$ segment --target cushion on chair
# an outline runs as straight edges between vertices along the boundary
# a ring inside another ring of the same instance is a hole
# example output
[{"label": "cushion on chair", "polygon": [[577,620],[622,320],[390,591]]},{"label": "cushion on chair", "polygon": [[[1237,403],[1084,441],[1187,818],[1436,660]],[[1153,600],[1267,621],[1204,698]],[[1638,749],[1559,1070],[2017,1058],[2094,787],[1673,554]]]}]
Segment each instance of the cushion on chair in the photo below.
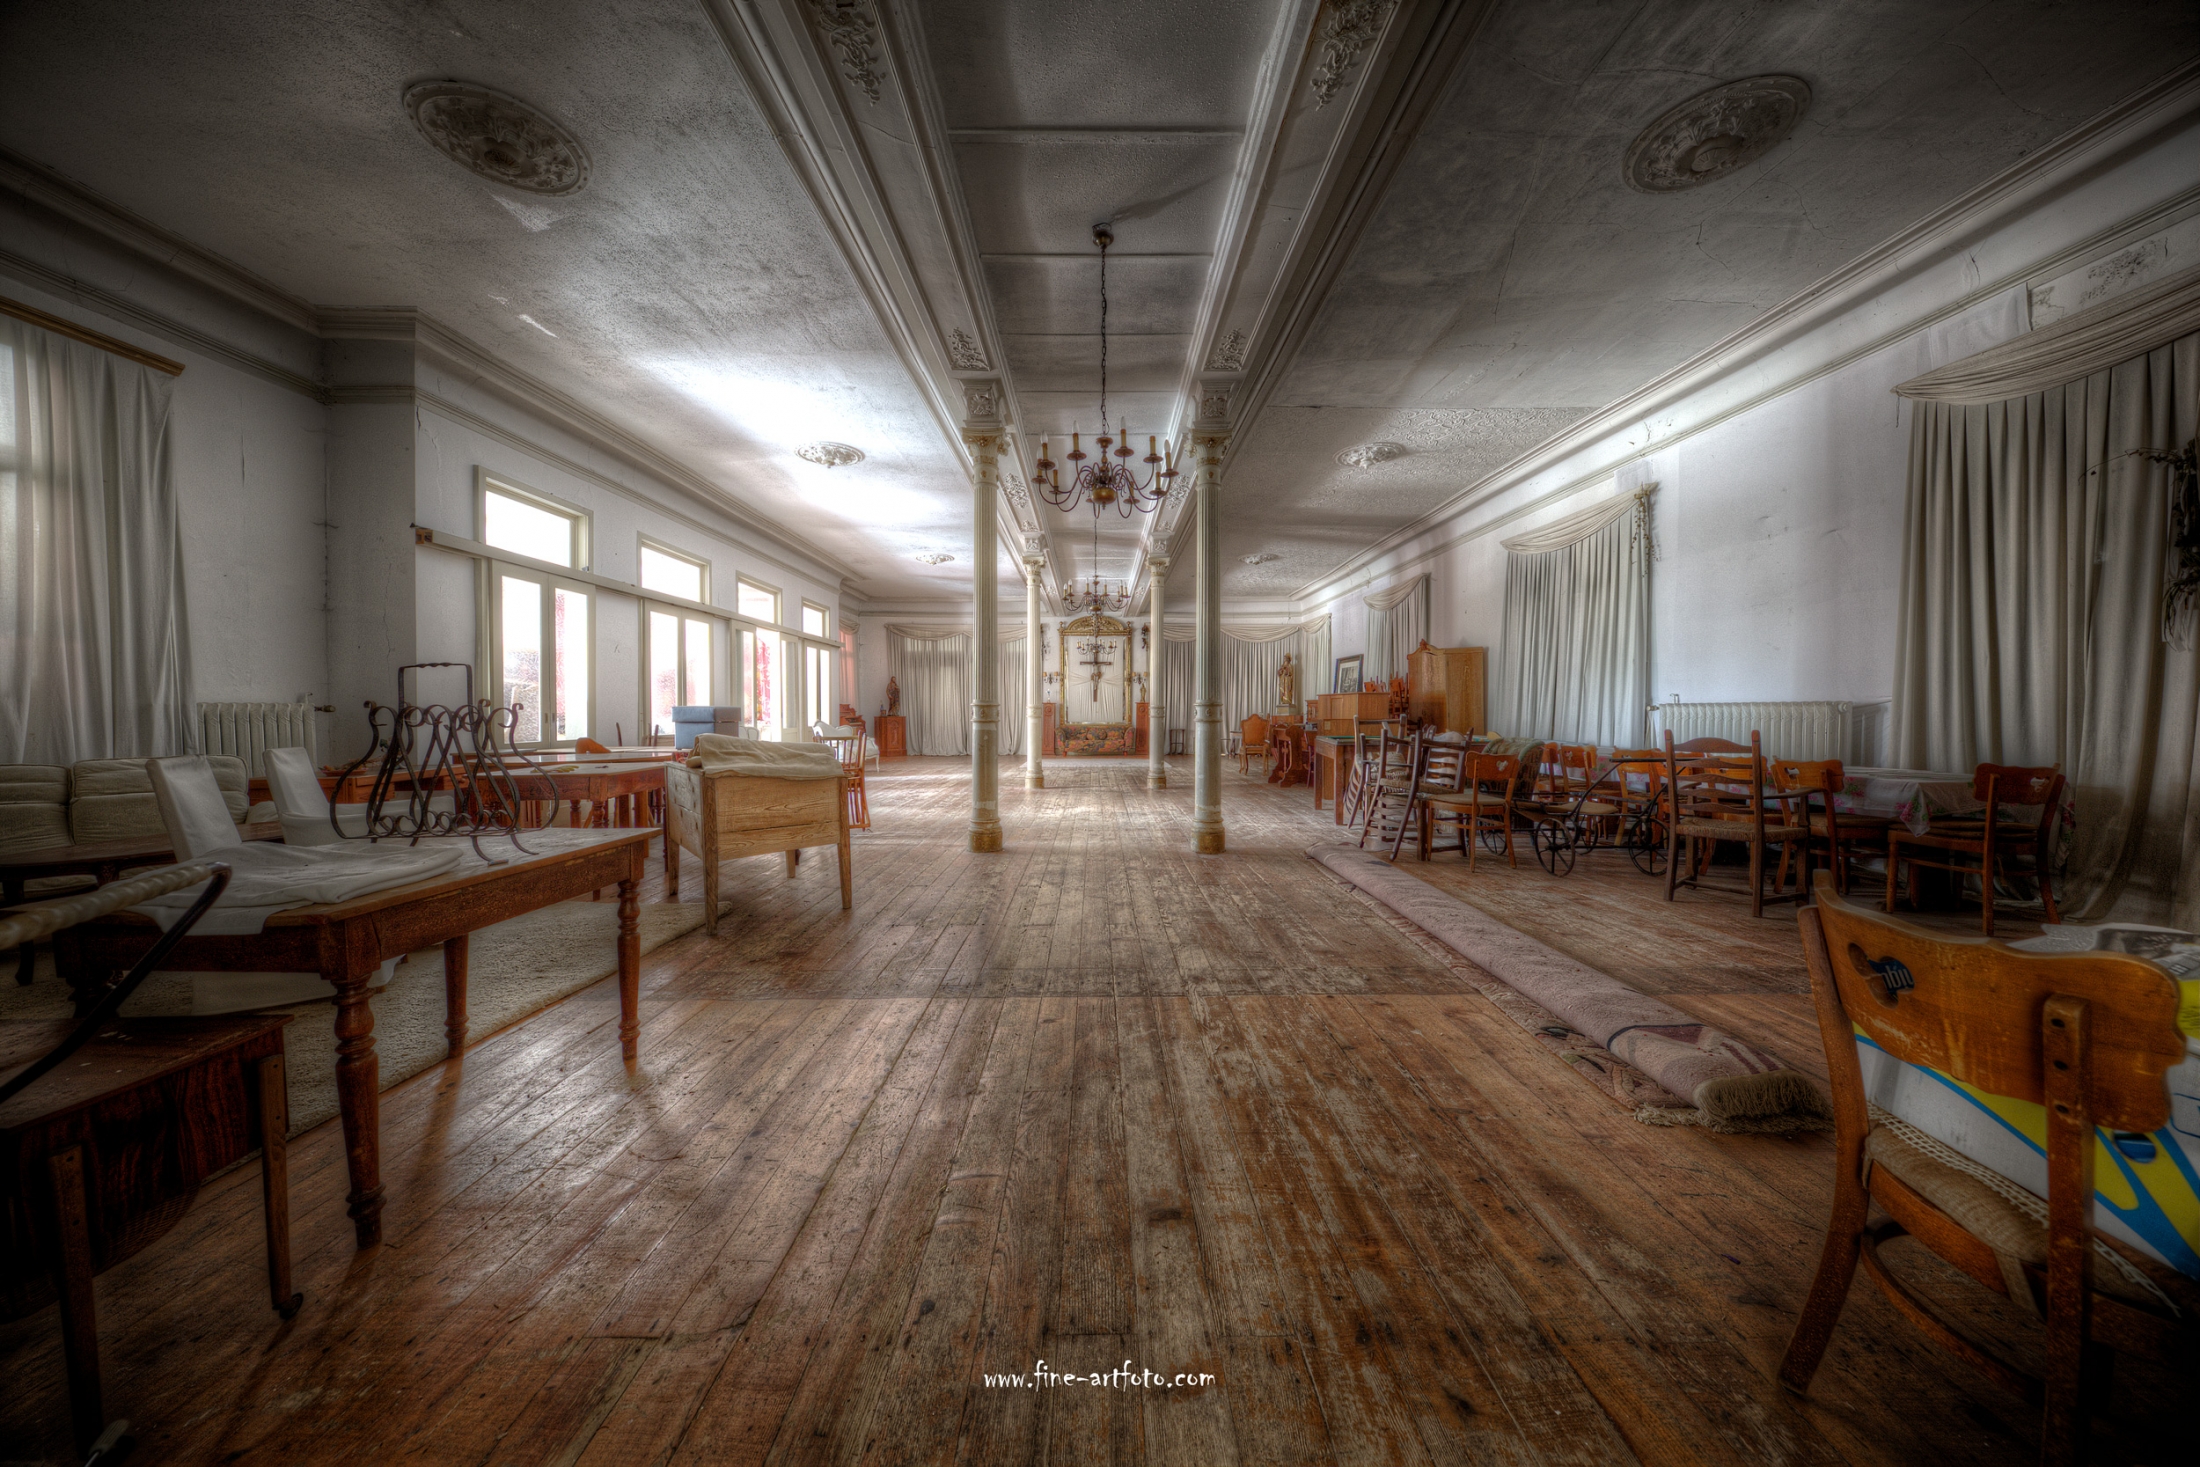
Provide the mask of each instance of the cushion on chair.
[{"label": "cushion on chair", "polygon": [[71,844],[67,810],[71,772],[64,766],[18,764],[0,766],[0,854]]},{"label": "cushion on chair", "polygon": [[[74,842],[84,843],[161,837],[167,833],[144,759],[104,759],[80,761],[73,768],[69,820]],[[233,756],[211,755],[205,757],[233,822],[241,822],[248,808],[248,777],[244,761]]]},{"label": "cushion on chair", "polygon": [[147,772],[163,822],[179,860],[190,860],[244,845],[207,755],[190,755],[147,761]]}]

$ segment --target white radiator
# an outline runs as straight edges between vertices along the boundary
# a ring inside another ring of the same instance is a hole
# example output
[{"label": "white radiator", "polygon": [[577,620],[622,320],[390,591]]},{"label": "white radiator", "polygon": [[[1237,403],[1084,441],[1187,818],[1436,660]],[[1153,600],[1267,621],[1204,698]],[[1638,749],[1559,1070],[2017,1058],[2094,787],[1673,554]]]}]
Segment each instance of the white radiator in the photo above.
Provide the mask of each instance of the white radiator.
[{"label": "white radiator", "polygon": [[249,778],[266,777],[264,753],[270,748],[303,747],[312,755],[315,749],[313,707],[306,703],[220,702],[198,704],[201,752],[239,757],[246,763]]},{"label": "white radiator", "polygon": [[1753,731],[1760,735],[1762,750],[1767,756],[1801,760],[1849,759],[1851,703],[1830,701],[1686,703],[1677,700],[1650,706],[1656,737],[1662,745],[1664,732],[1671,731],[1677,744],[1704,737],[1718,737],[1746,747]]}]

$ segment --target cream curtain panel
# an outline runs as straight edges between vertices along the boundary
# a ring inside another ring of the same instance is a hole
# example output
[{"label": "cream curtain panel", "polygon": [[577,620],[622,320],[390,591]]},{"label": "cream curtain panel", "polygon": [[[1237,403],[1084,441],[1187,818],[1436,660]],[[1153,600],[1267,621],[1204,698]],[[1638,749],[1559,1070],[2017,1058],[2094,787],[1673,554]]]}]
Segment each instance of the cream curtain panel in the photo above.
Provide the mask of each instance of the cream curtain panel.
[{"label": "cream curtain panel", "polygon": [[[1330,679],[1331,625],[1327,614],[1299,623],[1224,625],[1220,636],[1222,717],[1225,730],[1236,730],[1247,716],[1272,717],[1278,694],[1277,673],[1288,653],[1298,674],[1296,696],[1302,709],[1311,695],[1327,690]],[[1168,648],[1167,674],[1170,678],[1169,726],[1189,730],[1194,720],[1195,629],[1171,624],[1164,630]]]},{"label": "cream curtain panel", "polygon": [[[1364,679],[1386,681],[1408,675],[1408,656],[1428,637],[1430,622],[1430,579],[1426,573],[1363,599],[1367,615],[1367,659]],[[1330,669],[1325,669],[1320,688],[1326,692],[1331,682]]]},{"label": "cream curtain panel", "polygon": [[1004,637],[997,645],[997,668],[1000,703],[996,751],[1004,755],[1020,755],[1025,749],[1024,735],[1028,704],[1025,652],[1028,634],[1020,632],[1011,640]]},{"label": "cream curtain panel", "polygon": [[[1920,384],[2027,382],[2061,373],[2061,384],[1984,404],[1926,396],[1914,409],[1893,725],[1895,760],[1907,766],[1969,770],[1976,762],[2064,766],[2078,818],[2061,899],[2065,920],[2131,919],[2185,926],[2200,924],[2200,743],[2200,652],[2164,641],[2160,613],[2169,557],[2167,469],[2132,455],[2189,443],[2200,421],[2200,329],[2150,343],[2174,316],[2144,308],[2169,297],[2176,280],[2082,314],[1896,389],[1914,396]],[[2107,349],[2095,327],[2120,320],[2130,330],[2115,366],[2087,370]],[[2056,361],[2076,362],[2086,374],[2074,379]]]},{"label": "cream curtain panel", "polygon": [[1159,678],[1167,728],[1186,732],[1185,748],[1191,748],[1189,733],[1193,725],[1195,686],[1195,648],[1191,632],[1178,636],[1173,628],[1165,628],[1164,640],[1156,643],[1153,650],[1161,669]]},{"label": "cream curtain panel", "polygon": [[191,749],[193,706],[177,500],[171,480],[168,442],[173,380],[165,374],[9,317],[0,317],[0,689],[0,761],[66,764],[80,759],[175,754]]},{"label": "cream curtain panel", "polygon": [[972,636],[968,628],[888,626],[890,672],[899,686],[910,755],[968,755],[972,692]]},{"label": "cream curtain panel", "polygon": [[1508,557],[1497,687],[1490,716],[1497,731],[1512,736],[1625,746],[1641,745],[1649,690],[1651,562],[1650,507],[1646,491],[1610,499],[1540,530],[1504,542]]}]

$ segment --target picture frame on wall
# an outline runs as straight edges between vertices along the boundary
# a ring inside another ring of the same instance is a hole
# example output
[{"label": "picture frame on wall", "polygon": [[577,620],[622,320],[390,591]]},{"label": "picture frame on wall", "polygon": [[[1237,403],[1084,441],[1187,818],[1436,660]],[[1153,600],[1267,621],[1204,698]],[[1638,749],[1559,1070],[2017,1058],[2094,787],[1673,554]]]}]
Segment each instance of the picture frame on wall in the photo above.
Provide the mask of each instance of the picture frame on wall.
[{"label": "picture frame on wall", "polygon": [[1332,693],[1359,692],[1363,681],[1364,653],[1335,659]]}]

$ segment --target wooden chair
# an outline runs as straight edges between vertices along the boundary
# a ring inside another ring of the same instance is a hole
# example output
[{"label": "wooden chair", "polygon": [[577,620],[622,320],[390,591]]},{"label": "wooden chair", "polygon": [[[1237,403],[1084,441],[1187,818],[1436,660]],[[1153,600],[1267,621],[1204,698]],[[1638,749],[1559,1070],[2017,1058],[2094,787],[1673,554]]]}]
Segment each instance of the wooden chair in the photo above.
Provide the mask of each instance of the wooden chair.
[{"label": "wooden chair", "polygon": [[[1760,736],[1753,730],[1749,748],[1740,755],[1721,752],[1684,757],[1667,732],[1665,782],[1670,808],[1666,878],[1669,902],[1682,885],[1705,890],[1701,871],[1719,842],[1744,843],[1749,852],[1749,887],[1754,918],[1763,916],[1766,846],[1804,839],[1808,828],[1790,817],[1789,806],[1796,798],[1767,792],[1766,762],[1761,754]],[[1803,901],[1805,893],[1800,890],[1771,898],[1775,901]],[[1688,871],[1682,874],[1684,842]]]},{"label": "wooden chair", "polygon": [[[1665,795],[1665,752],[1658,748],[1636,749],[1614,748],[1608,776],[1614,787],[1612,799],[1619,807],[1619,842],[1627,847],[1639,870],[1655,875],[1662,869],[1669,838],[1666,826]],[[1640,789],[1629,782],[1636,777],[1642,781]]]},{"label": "wooden chair", "polygon": [[1371,833],[1390,842],[1395,852],[1398,833],[1411,818],[1414,781],[1420,767],[1422,734],[1419,730],[1401,739],[1386,728],[1381,738],[1377,767],[1359,843],[1364,850]]},{"label": "wooden chair", "polygon": [[[1837,888],[1845,897],[1850,889],[1850,870],[1860,845],[1876,850],[1896,821],[1844,813],[1836,809],[1835,798],[1845,787],[1845,774],[1841,760],[1805,761],[1773,760],[1767,763],[1776,790],[1801,797],[1799,807],[1790,814],[1807,826],[1808,833],[1798,845],[1799,862],[1798,881],[1807,888],[1816,858],[1823,854],[1826,868],[1833,872]],[[1785,887],[1791,847],[1783,844],[1776,888]],[[1821,803],[1817,810],[1810,807],[1813,796]]]},{"label": "wooden chair", "polygon": [[848,825],[851,830],[870,828],[865,777],[864,735],[858,727],[852,735],[823,735],[817,741],[834,747],[846,779],[846,797]]},{"label": "wooden chair", "polygon": [[[2037,881],[2048,924],[2060,921],[2049,881],[2058,808],[2065,781],[2059,766],[2028,768],[1981,763],[1974,772],[1973,795],[1985,806],[1978,816],[1935,819],[1923,836],[1891,822],[1887,831],[1888,868],[1884,910],[1894,912],[1902,863],[1909,864],[1910,904],[1917,905],[1917,869],[1927,867],[1977,875],[1981,886],[1982,932],[1990,937],[1994,930],[1994,887],[1997,874],[2029,872]],[[2001,806],[2038,807],[2038,824],[2011,830],[1998,820]],[[1941,860],[1905,853],[1905,847],[1942,853]],[[1966,855],[1976,858],[1976,865],[1954,859]],[[2028,869],[2015,861],[2029,856]]]},{"label": "wooden chair", "polygon": [[1379,719],[1354,719],[1354,746],[1345,795],[1345,825],[1358,825],[1373,779],[1384,721]]},{"label": "wooden chair", "polygon": [[1248,772],[1250,762],[1257,751],[1266,769],[1269,721],[1255,714],[1242,720],[1239,731],[1240,739],[1238,753],[1241,773]]},{"label": "wooden chair", "polygon": [[[1798,913],[1832,1085],[1837,1155],[1833,1212],[1816,1275],[1778,1374],[1783,1386],[1803,1394],[1828,1346],[1859,1262],[1897,1309],[1933,1340],[2004,1384],[2044,1404],[2041,1460],[2052,1465],[2083,1461],[2089,1384],[2104,1384],[2102,1346],[2145,1355],[2164,1355],[2177,1336],[2135,1266],[2096,1268],[2094,1160],[2110,1132],[2156,1132],[2171,1118],[2164,1075],[2186,1052],[2176,1021],[2177,987],[2164,970],[2140,958],[2110,953],[2027,955],[1987,938],[1944,938],[1841,900],[1828,873],[1816,878],[1816,903]],[[1934,1142],[1867,1105],[1856,1034],[1888,1054],[1983,1091],[2044,1105],[2047,1193],[2044,1209],[2020,1205],[2027,1192],[1986,1169],[1927,1154]],[[1953,1328],[1888,1273],[1878,1248],[1905,1233],[1987,1288],[2045,1315],[2045,1379],[2032,1379]],[[1873,1202],[1891,1219],[1870,1225]]]},{"label": "wooden chair", "polygon": [[1509,863],[1518,866],[1512,842],[1515,795],[1528,774],[1528,763],[1521,755],[1499,755],[1467,751],[1463,755],[1458,794],[1431,793],[1424,802],[1431,831],[1424,843],[1423,856],[1435,847],[1434,836],[1446,822],[1454,825],[1472,872],[1478,847],[1485,832],[1500,839]]},{"label": "wooden chair", "polygon": [[1416,775],[1408,799],[1408,817],[1394,838],[1391,859],[1395,862],[1407,829],[1410,824],[1416,835],[1418,858],[1426,862],[1432,851],[1432,820],[1434,801],[1445,800],[1456,802],[1463,793],[1468,751],[1465,741],[1433,736],[1422,739]]}]

